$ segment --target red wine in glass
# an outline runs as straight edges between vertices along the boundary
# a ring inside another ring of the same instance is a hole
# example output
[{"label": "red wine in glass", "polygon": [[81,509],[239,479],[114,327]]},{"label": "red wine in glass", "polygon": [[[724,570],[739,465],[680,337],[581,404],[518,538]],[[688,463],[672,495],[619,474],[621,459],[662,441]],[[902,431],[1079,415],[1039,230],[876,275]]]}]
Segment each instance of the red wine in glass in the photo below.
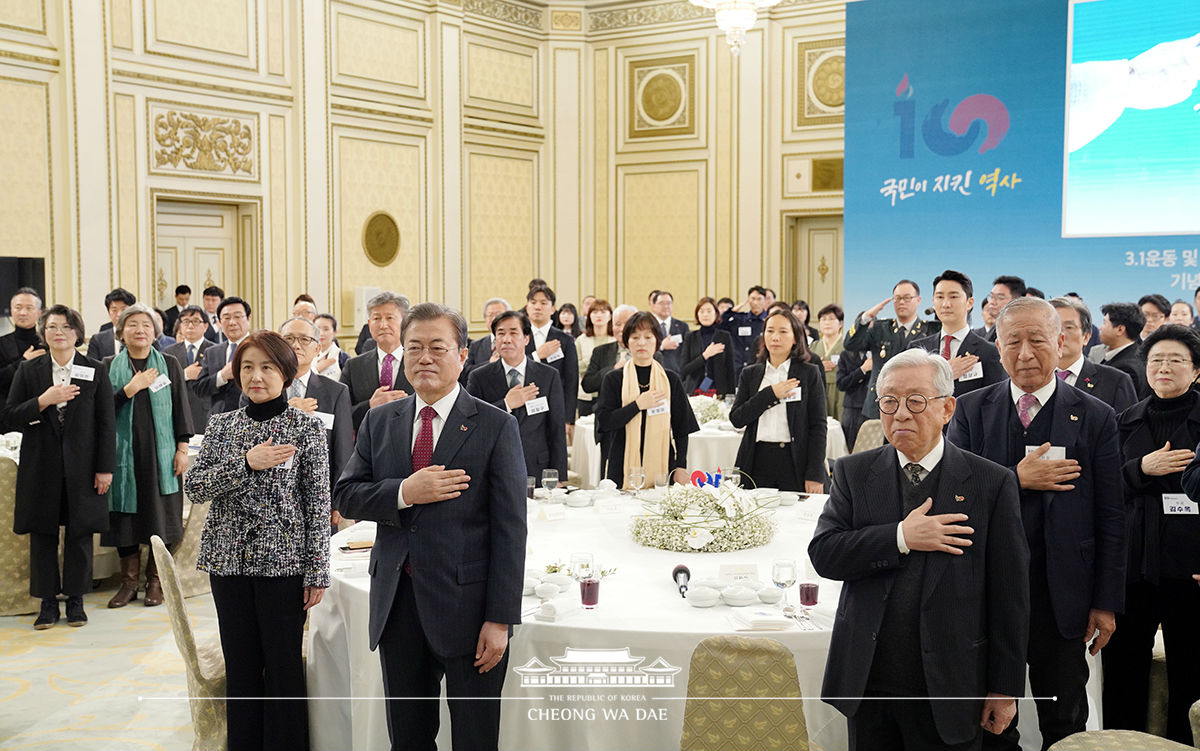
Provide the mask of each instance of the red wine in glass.
[{"label": "red wine in glass", "polygon": [[818,601],[818,583],[801,583],[799,586],[799,593],[801,605],[806,608],[815,606]]},{"label": "red wine in glass", "polygon": [[586,609],[594,609],[598,603],[600,580],[596,578],[588,578],[580,580],[580,586],[582,606]]}]

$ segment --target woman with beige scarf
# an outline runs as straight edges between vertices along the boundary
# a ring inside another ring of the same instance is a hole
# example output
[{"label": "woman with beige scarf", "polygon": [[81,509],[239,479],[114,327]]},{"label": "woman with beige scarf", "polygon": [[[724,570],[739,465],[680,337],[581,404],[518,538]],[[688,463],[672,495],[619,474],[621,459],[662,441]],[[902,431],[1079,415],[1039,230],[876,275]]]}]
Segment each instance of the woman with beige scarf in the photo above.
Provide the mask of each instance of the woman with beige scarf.
[{"label": "woman with beige scarf", "polygon": [[622,345],[630,352],[631,360],[627,366],[620,357],[617,366],[604,377],[595,408],[597,433],[602,449],[601,463],[603,476],[626,488],[632,488],[627,476],[628,468],[641,467],[648,482],[660,475],[673,475],[675,482],[685,482],[687,478],[687,436],[699,428],[678,376],[664,368],[655,358],[662,340],[661,330],[653,316],[645,312],[637,312],[626,322],[622,332]]}]

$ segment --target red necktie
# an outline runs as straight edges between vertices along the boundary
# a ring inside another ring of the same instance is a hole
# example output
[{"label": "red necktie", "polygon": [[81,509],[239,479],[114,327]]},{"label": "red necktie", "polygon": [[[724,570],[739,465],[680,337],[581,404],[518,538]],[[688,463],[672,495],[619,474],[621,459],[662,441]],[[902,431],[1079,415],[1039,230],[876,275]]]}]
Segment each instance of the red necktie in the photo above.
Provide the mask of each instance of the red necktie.
[{"label": "red necktie", "polygon": [[433,420],[438,414],[432,406],[425,406],[420,410],[421,425],[412,450],[412,471],[415,472],[430,466],[434,446],[433,433]]},{"label": "red necktie", "polygon": [[394,378],[393,363],[396,358],[389,352],[384,358],[382,367],[380,373],[380,386],[388,390],[392,389]]},{"label": "red necktie", "polygon": [[943,336],[943,346],[941,354],[942,357],[947,360],[951,359],[951,353],[950,344],[954,336],[948,334]]}]

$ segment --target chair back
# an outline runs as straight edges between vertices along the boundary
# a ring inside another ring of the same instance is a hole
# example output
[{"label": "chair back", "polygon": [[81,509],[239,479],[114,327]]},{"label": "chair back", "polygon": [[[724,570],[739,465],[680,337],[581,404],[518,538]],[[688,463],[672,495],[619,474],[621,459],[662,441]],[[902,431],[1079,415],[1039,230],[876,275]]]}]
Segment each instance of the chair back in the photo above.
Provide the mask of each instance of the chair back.
[{"label": "chair back", "polygon": [[681,745],[682,751],[724,751],[730,749],[785,749],[808,751],[809,742],[798,676],[793,655],[785,645],[773,639],[730,636],[713,636],[702,641],[691,654]]},{"label": "chair back", "polygon": [[151,537],[151,552],[157,566],[166,605],[175,641],[189,673],[199,670],[199,660],[197,646],[185,606],[174,558],[159,536],[155,535]]},{"label": "chair back", "polygon": [[30,570],[29,536],[13,533],[18,465],[12,458],[0,457],[0,568],[5,574],[0,580],[0,615],[20,615],[39,612],[40,600],[29,596]]},{"label": "chair back", "polygon": [[878,419],[871,419],[863,422],[859,429],[854,445],[853,453],[860,453],[883,446],[883,434],[881,421]]}]

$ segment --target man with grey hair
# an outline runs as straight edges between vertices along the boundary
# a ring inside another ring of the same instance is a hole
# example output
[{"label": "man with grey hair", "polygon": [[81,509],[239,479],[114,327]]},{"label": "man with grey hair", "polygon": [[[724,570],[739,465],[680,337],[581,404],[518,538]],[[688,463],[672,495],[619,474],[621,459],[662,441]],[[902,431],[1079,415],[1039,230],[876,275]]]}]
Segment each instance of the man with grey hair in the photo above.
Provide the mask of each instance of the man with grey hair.
[{"label": "man with grey hair", "polygon": [[469,343],[467,358],[463,366],[460,383],[466,385],[470,373],[476,368],[497,360],[499,356],[493,350],[494,337],[491,333],[491,324],[497,316],[512,309],[510,305],[504,298],[494,297],[484,302],[482,309],[482,315],[489,332],[482,337]]},{"label": "man with grey hair", "polygon": [[850,749],[979,748],[981,729],[993,735],[1006,729],[1016,714],[1015,697],[1023,696],[1029,605],[1027,575],[1028,553],[1021,524],[1016,481],[1010,471],[944,441],[942,431],[956,410],[952,367],[939,355],[912,349],[890,357],[877,379],[878,405],[887,445],[834,462],[832,491],[807,552],[820,576],[844,581],[833,629],[822,692],[824,699],[848,717]]},{"label": "man with grey hair", "polygon": [[1113,367],[1089,360],[1084,354],[1092,332],[1091,314],[1085,305],[1077,299],[1064,296],[1051,299],[1050,303],[1056,310],[1061,321],[1063,336],[1063,348],[1056,372],[1058,378],[1108,404],[1118,415],[1137,401],[1134,385],[1129,375]]},{"label": "man with grey hair", "polygon": [[[613,311],[612,324],[614,341],[599,346],[594,349],[587,368],[581,379],[582,391],[589,393],[598,393],[605,374],[615,369],[622,369],[631,359],[628,351],[622,346],[622,334],[624,326],[638,309],[628,304],[620,304]],[[661,352],[655,354],[655,359],[662,361]]]},{"label": "man with grey hair", "polygon": [[[1088,713],[1085,687],[1089,673],[1084,648],[1095,654],[1106,644],[1115,627],[1115,613],[1123,609],[1125,593],[1126,533],[1117,424],[1113,408],[1079,389],[1063,386],[1055,373],[1064,349],[1060,318],[1052,304],[1034,297],[1017,297],[1002,308],[996,318],[996,344],[1009,379],[962,396],[947,437],[955,445],[1013,470],[1018,480],[1022,521],[1030,552],[1029,585],[1031,599],[1028,654],[1029,680],[1034,697],[1057,697],[1036,700],[1043,749],[1084,728]],[[1020,741],[1015,722],[1000,737],[986,739],[985,747],[1017,750]]]},{"label": "man with grey hair", "polygon": [[341,372],[340,381],[349,388],[352,406],[352,421],[356,431],[368,409],[407,397],[413,390],[404,373],[401,330],[410,305],[408,297],[385,291],[368,300],[368,325],[371,337],[376,346],[347,361]]},{"label": "man with grey hair", "polygon": [[43,303],[39,294],[30,287],[21,287],[11,297],[9,313],[14,327],[13,331],[0,337],[0,405],[6,401],[8,392],[18,366],[26,360],[30,360],[45,354],[46,348],[36,330],[36,324],[42,312]]},{"label": "man with grey hair", "polygon": [[[367,301],[368,317],[372,308],[384,301],[391,300],[406,314],[411,307],[411,302],[407,296],[387,291],[383,291]],[[377,346],[370,332],[369,320],[362,325],[355,347],[355,354],[362,354]]]}]

